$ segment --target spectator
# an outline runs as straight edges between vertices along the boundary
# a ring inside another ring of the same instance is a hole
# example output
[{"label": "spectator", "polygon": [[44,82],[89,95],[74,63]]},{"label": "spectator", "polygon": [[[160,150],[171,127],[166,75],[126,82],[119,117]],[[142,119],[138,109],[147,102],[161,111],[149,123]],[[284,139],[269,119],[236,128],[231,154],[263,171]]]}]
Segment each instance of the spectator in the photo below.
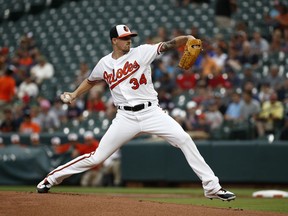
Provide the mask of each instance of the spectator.
[{"label": "spectator", "polygon": [[214,71],[214,73],[208,76],[208,86],[212,88],[211,89],[215,90],[216,89],[225,88],[229,86],[229,83],[227,81],[227,76],[223,74],[219,71]]},{"label": "spectator", "polygon": [[34,133],[30,134],[30,142],[32,146],[39,146],[40,144],[40,137],[39,133]]},{"label": "spectator", "polygon": [[106,110],[106,106],[102,99],[102,95],[101,92],[99,92],[95,91],[94,94],[90,93],[87,100],[86,105],[86,109],[91,112],[97,112],[104,111]]},{"label": "spectator", "polygon": [[167,74],[170,78],[173,77],[173,71],[168,71],[166,66],[163,60],[161,59],[160,59],[155,62],[155,66],[153,74],[153,80],[156,81],[160,81],[163,76]]},{"label": "spectator", "polygon": [[279,28],[282,30],[286,28],[288,28],[288,13],[287,6],[282,3],[280,3],[279,6],[279,14],[274,18],[276,21],[276,26],[274,27]]},{"label": "spectator", "polygon": [[196,38],[200,38],[199,29],[199,28],[195,26],[191,26],[190,31],[190,35],[192,35]]},{"label": "spectator", "polygon": [[28,76],[20,85],[17,92],[18,98],[22,100],[26,97],[31,98],[36,98],[38,96],[39,90],[38,85],[35,83],[34,82],[30,76]]},{"label": "spectator", "polygon": [[62,101],[58,98],[57,99],[56,98],[52,107],[50,109],[51,112],[56,114],[57,119],[60,121],[60,125],[67,122],[67,109],[65,109],[66,105],[63,105]]},{"label": "spectator", "polygon": [[227,81],[226,79],[227,83],[228,83],[232,86],[229,86],[234,89],[241,88],[241,80],[238,73],[237,73],[231,68],[227,68],[226,72],[227,76]]},{"label": "spectator", "polygon": [[279,87],[277,91],[278,99],[283,102],[283,103],[288,105],[288,79],[287,77],[284,81],[283,79],[283,84]]},{"label": "spectator", "polygon": [[79,70],[76,71],[76,83],[75,83],[77,86],[80,85],[81,82],[86,78],[87,78],[90,73],[90,70],[88,64],[85,62],[81,62],[80,65]]},{"label": "spectator", "polygon": [[218,92],[215,92],[213,98],[212,96],[212,100],[214,100],[218,108],[218,109],[223,116],[224,116],[225,113],[227,109],[227,104],[229,100],[227,97],[231,98],[230,97],[230,95],[228,95],[228,91],[226,91],[226,94]]},{"label": "spectator", "polygon": [[[98,166],[97,166],[94,168],[85,172],[82,176],[80,181],[80,185],[83,186],[101,186],[103,182],[103,178],[104,174],[101,170],[102,165]],[[84,134],[84,143],[76,146],[76,151],[78,151],[78,154],[81,155],[87,153],[93,152],[94,151],[98,148],[99,142],[99,141],[95,139],[92,131],[86,131]]]},{"label": "spectator", "polygon": [[224,119],[222,113],[220,112],[216,102],[215,99],[211,99],[213,100],[210,100],[209,108],[208,109],[205,113],[206,120],[210,127],[210,132],[211,132],[216,129],[219,129],[222,125]]},{"label": "spectator", "polygon": [[174,92],[177,92],[176,84],[175,79],[172,79],[168,74],[164,74],[162,78],[160,80],[160,88],[165,90],[166,92],[170,94],[174,94]]},{"label": "spectator", "polygon": [[[80,155],[79,148],[80,145],[82,145],[84,144],[80,142],[79,139],[78,135],[75,133],[70,133],[67,138],[68,138],[68,144],[70,144],[73,150],[72,151],[71,157],[74,158]],[[78,150],[77,148],[78,146]]]},{"label": "spectator", "polygon": [[42,83],[43,81],[43,80],[52,78],[54,74],[54,68],[52,64],[48,62],[44,56],[40,56],[37,58],[37,62],[39,62],[34,66],[32,67],[30,72],[32,77],[33,77],[38,85]]},{"label": "spectator", "polygon": [[1,124],[0,127],[0,131],[4,133],[6,133],[17,132],[19,127],[19,122],[14,118],[13,113],[11,109],[6,108],[5,110],[4,108],[4,119]]},{"label": "spectator", "polygon": [[242,122],[246,122],[252,119],[253,121],[257,117],[260,111],[260,106],[259,102],[252,97],[253,95],[252,91],[249,91],[247,90],[243,92],[240,107],[240,119]]},{"label": "spectator", "polygon": [[271,87],[269,82],[265,81],[261,84],[260,89],[260,90],[258,94],[258,97],[261,104],[268,100],[270,100],[270,97],[271,95],[274,91]]},{"label": "spectator", "polygon": [[13,99],[16,92],[16,83],[13,77],[13,70],[16,69],[12,66],[9,66],[6,70],[4,74],[5,75],[0,76],[0,106],[1,110],[10,105]]},{"label": "spectator", "polygon": [[9,52],[9,47],[4,46],[0,48],[0,77],[4,72],[5,70],[7,65],[10,61]]},{"label": "spectator", "polygon": [[2,137],[0,137],[0,148],[4,148],[5,146],[4,142]]},{"label": "spectator", "polygon": [[12,145],[18,145],[16,146],[26,147],[26,145],[22,144],[20,140],[20,136],[17,134],[12,134],[10,138],[10,141]]},{"label": "spectator", "polygon": [[185,120],[185,124],[188,132],[193,138],[194,139],[205,139],[209,138],[209,126],[207,122],[206,123],[205,115],[199,108],[196,102],[194,101],[189,101],[186,106],[186,110],[187,116]]},{"label": "spectator", "polygon": [[274,133],[277,131],[276,130],[280,129],[281,124],[284,117],[284,107],[281,101],[278,101],[277,95],[278,94],[274,93],[270,96],[270,100],[263,103],[262,107],[257,119],[256,123],[258,135],[259,137],[263,137],[266,133]]},{"label": "spectator", "polygon": [[75,133],[69,133],[67,137],[68,142],[61,144],[61,139],[58,137],[53,137],[51,140],[51,142],[53,146],[54,152],[57,154],[66,154],[64,153],[70,154],[71,157],[74,158],[78,156],[79,154],[79,153],[76,149],[76,145],[81,145],[83,144],[78,141],[78,135]]},{"label": "spectator", "polygon": [[34,50],[37,49],[36,42],[34,39],[33,34],[32,32],[28,32],[21,36],[18,49],[17,52],[20,51],[20,52],[23,51],[29,51],[31,54],[37,51]]},{"label": "spectator", "polygon": [[157,43],[164,41],[167,41],[168,40],[167,31],[165,27],[164,26],[160,26],[159,28],[158,26],[157,33],[156,35],[152,37],[152,41],[154,44]]},{"label": "spectator", "polygon": [[190,4],[191,0],[176,0],[175,5],[176,3],[176,7],[186,7]]},{"label": "spectator", "polygon": [[218,44],[218,46],[217,44],[214,50],[215,50],[215,55],[211,58],[214,59],[216,64],[219,69],[219,71],[223,71],[222,70],[224,67],[224,65],[228,57],[228,56],[225,52],[225,47],[224,49],[221,45]]},{"label": "spectator", "polygon": [[196,86],[194,95],[193,100],[200,106],[204,106],[205,108],[205,105],[210,98],[212,93],[211,88],[208,88],[207,80],[205,79],[199,79]]},{"label": "spectator", "polygon": [[71,120],[75,119],[76,120],[80,120],[81,118],[82,112],[81,108],[78,107],[76,102],[75,101],[71,103],[68,108],[67,113],[67,119]]},{"label": "spectator", "polygon": [[251,68],[257,68],[258,66],[259,57],[255,54],[252,51],[251,46],[249,42],[245,42],[244,44],[243,42],[243,47],[242,52],[239,56],[239,61],[242,65],[249,64],[253,67]]},{"label": "spectator", "polygon": [[184,130],[187,130],[185,122],[186,117],[186,113],[185,111],[181,109],[176,107],[176,108],[173,109],[171,113],[171,115],[181,126]]},{"label": "spectator", "polygon": [[106,108],[105,115],[111,125],[113,119],[115,118],[117,111],[117,107],[112,103],[108,101],[106,104],[107,110]]},{"label": "spectator", "polygon": [[186,127],[188,131],[194,131],[198,124],[198,120],[196,112],[197,108],[197,103],[194,101],[189,101],[186,106],[186,110],[187,116],[185,122]]},{"label": "spectator", "polygon": [[274,64],[270,66],[269,74],[268,75],[265,80],[265,81],[270,83],[271,88],[275,90],[276,91],[278,91],[281,87],[283,84],[283,78],[279,73],[279,69],[278,65]]},{"label": "spectator", "polygon": [[40,133],[41,129],[40,125],[39,125],[36,123],[32,121],[30,112],[28,109],[24,114],[24,119],[22,123],[20,124],[19,131],[22,134],[27,134],[36,133]]},{"label": "spectator", "polygon": [[234,36],[232,41],[231,42],[230,46],[237,50],[238,53],[239,51],[239,54],[242,54],[245,47],[246,46],[249,48],[251,48],[247,46],[251,44],[250,43],[248,39],[247,33],[243,31],[238,31]]},{"label": "spectator", "polygon": [[271,15],[266,17],[266,19],[267,23],[271,25],[276,29],[280,29],[282,30],[288,27],[288,13],[287,6],[280,2],[276,2],[275,1],[274,6],[276,9],[277,10],[275,15],[272,14],[272,17]]},{"label": "spectator", "polygon": [[51,138],[51,144],[53,149],[56,154],[64,154],[69,152],[72,153],[73,149],[72,145],[68,142],[63,144],[62,145],[60,137],[55,136]]},{"label": "spectator", "polygon": [[259,56],[263,54],[264,52],[268,52],[269,50],[269,44],[267,40],[263,38],[260,32],[261,31],[254,31],[253,35],[253,39],[252,39],[250,44],[251,46],[252,53],[257,55]]},{"label": "spectator", "polygon": [[164,110],[166,110],[171,111],[175,106],[176,105],[172,102],[171,98],[171,94],[168,93],[165,89],[161,88],[157,90],[158,94],[159,106]]},{"label": "spectator", "polygon": [[33,64],[34,63],[32,57],[30,55],[28,50],[23,50],[20,52],[18,52],[19,58],[19,67],[22,67],[26,69],[24,70],[28,70]]},{"label": "spectator", "polygon": [[269,52],[273,54],[273,53],[277,53],[276,54],[281,51],[284,46],[284,42],[282,38],[282,32],[278,29],[274,30],[274,31],[272,35],[272,40],[270,44],[269,51]]},{"label": "spectator", "polygon": [[102,169],[101,169],[104,174],[104,180],[105,182],[105,177],[110,177],[108,176],[112,175],[112,183],[109,182],[105,183],[104,181],[104,185],[113,186],[121,186],[121,180],[122,182],[121,173],[121,152],[119,148],[116,152],[115,152],[108,158],[104,161]]},{"label": "spectator", "polygon": [[242,84],[241,86],[243,90],[245,86],[248,83],[253,83],[253,85],[257,88],[259,84],[259,80],[256,76],[256,74],[255,74],[251,64],[248,63],[243,65],[243,74],[244,76],[241,82]]},{"label": "spectator", "polygon": [[288,139],[288,119],[286,116],[285,120],[284,125],[281,130],[280,132],[279,139],[280,140],[281,140],[285,141],[283,140],[287,141]]},{"label": "spectator", "polygon": [[88,153],[95,151],[98,147],[99,143],[99,141],[94,138],[94,135],[92,131],[86,131],[84,134],[84,143],[77,143],[75,146],[75,148],[78,153],[78,155],[80,155]]},{"label": "spectator", "polygon": [[50,102],[46,99],[42,99],[40,102],[40,112],[36,117],[36,121],[39,122],[42,132],[50,132],[57,131],[57,130],[60,126],[60,121],[57,115],[54,111],[55,110],[50,109],[51,107],[51,106]]},{"label": "spectator", "polygon": [[259,103],[258,93],[258,89],[253,82],[249,81],[248,82],[247,81],[243,87],[242,91],[244,92],[245,91],[251,91],[252,93],[252,98],[257,100]]},{"label": "spectator", "polygon": [[231,70],[237,72],[241,70],[242,66],[239,60],[238,52],[237,49],[230,47],[229,50],[228,56],[225,63],[226,71],[228,67],[229,69],[227,70]]},{"label": "spectator", "polygon": [[199,76],[192,71],[192,69],[187,69],[189,70],[183,70],[183,73],[178,75],[176,78],[176,82],[177,86],[180,90],[185,91],[192,89],[196,86],[197,80]]},{"label": "spectator", "polygon": [[61,141],[60,137],[56,136],[53,136],[50,140],[50,141],[52,148],[56,154],[61,154],[62,152],[60,150],[59,146],[61,145]]},{"label": "spectator", "polygon": [[284,36],[282,48],[281,50],[286,53],[287,56],[288,50],[288,28],[285,28],[284,30],[284,34],[283,32]]},{"label": "spectator", "polygon": [[234,25],[232,17],[232,14],[236,12],[237,6],[237,4],[235,0],[216,0],[215,9],[215,14],[216,26],[220,28],[230,28]]},{"label": "spectator", "polygon": [[203,58],[201,62],[202,73],[201,74],[205,77],[209,77],[207,76],[215,74],[219,72],[219,68],[216,63],[215,61],[212,57],[211,58],[207,52],[203,52]]},{"label": "spectator", "polygon": [[232,95],[231,97],[231,101],[228,105],[227,109],[225,113],[224,118],[226,121],[237,122],[240,120],[241,111],[240,113],[241,106],[241,102],[240,104],[241,98],[241,94],[235,91]]}]

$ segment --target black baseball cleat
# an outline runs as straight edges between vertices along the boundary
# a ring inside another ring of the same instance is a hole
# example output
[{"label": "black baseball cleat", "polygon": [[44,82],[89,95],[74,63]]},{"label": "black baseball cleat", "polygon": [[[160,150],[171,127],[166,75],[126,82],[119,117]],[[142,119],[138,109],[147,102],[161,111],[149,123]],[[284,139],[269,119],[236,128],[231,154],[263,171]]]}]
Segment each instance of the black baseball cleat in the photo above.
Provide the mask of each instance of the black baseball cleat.
[{"label": "black baseball cleat", "polygon": [[235,200],[236,197],[235,194],[222,188],[219,191],[214,194],[210,194],[204,195],[208,198],[212,199],[214,198],[219,199],[224,201],[228,201]]},{"label": "black baseball cleat", "polygon": [[48,193],[48,192],[52,186],[48,181],[46,178],[40,182],[37,186],[37,192],[40,193]]}]

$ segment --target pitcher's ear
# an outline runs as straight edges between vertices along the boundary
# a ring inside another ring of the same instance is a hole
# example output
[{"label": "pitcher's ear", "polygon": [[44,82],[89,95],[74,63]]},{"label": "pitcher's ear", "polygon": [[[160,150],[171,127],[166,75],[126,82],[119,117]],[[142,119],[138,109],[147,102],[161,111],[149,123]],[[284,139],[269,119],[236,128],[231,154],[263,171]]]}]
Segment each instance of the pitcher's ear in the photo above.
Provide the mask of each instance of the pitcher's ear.
[{"label": "pitcher's ear", "polygon": [[116,44],[117,38],[112,38],[111,43],[113,44],[111,45]]}]

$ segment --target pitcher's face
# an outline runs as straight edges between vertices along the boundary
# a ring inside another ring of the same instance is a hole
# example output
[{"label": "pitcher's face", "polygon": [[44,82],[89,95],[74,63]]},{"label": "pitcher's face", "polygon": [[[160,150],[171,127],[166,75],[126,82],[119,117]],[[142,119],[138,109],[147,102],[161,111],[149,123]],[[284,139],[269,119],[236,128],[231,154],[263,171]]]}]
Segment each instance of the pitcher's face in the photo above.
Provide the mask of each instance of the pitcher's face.
[{"label": "pitcher's face", "polygon": [[126,36],[128,37],[118,38],[117,38],[116,42],[116,46],[117,48],[125,53],[129,52],[131,47],[132,39],[131,41],[131,36]]}]

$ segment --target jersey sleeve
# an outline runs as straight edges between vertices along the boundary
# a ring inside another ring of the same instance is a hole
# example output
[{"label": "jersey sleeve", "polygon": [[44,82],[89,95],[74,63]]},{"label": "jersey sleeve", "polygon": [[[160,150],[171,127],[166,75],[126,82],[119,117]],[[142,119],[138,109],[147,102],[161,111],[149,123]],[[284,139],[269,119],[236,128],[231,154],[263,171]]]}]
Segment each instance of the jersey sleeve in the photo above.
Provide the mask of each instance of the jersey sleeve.
[{"label": "jersey sleeve", "polygon": [[87,79],[90,84],[96,83],[102,80],[103,78],[103,72],[102,61],[100,60],[93,69],[91,73],[90,74]]},{"label": "jersey sleeve", "polygon": [[147,64],[151,64],[156,57],[161,54],[160,49],[161,51],[162,42],[159,42],[161,43],[150,45],[152,44],[148,44],[140,45],[138,48],[138,52],[140,52],[141,56],[141,58],[142,62]]}]

